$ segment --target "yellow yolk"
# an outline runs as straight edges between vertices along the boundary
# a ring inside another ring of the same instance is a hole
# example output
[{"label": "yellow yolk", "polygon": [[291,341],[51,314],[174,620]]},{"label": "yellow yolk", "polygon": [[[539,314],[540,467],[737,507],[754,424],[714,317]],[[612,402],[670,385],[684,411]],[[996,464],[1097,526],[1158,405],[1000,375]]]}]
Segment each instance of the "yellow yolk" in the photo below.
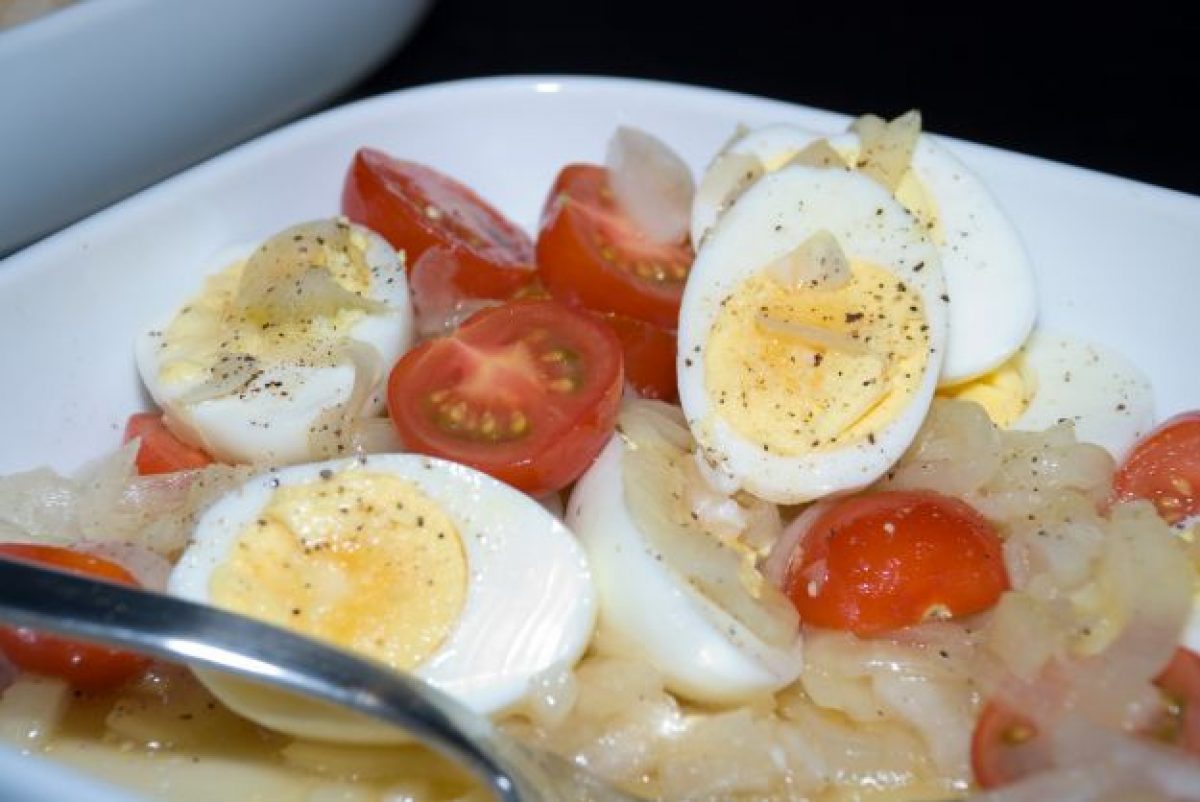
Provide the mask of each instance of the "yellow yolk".
[{"label": "yellow yolk", "polygon": [[774,454],[789,457],[864,440],[891,421],[908,402],[919,385],[928,359],[928,332],[921,296],[890,273],[875,266],[852,262],[850,281],[836,289],[790,288],[761,273],[744,280],[724,302],[711,333],[705,357],[706,390],[718,415],[741,435]]},{"label": "yellow yolk", "polygon": [[[251,377],[256,364],[288,361],[311,366],[333,365],[340,359],[337,344],[364,315],[362,305],[371,285],[371,273],[364,258],[367,242],[363,235],[344,224],[331,221],[296,227],[273,237],[246,260],[237,261],[206,280],[201,292],[183,307],[164,330],[160,340],[160,379],[165,383],[186,383],[204,380],[233,388]],[[310,281],[303,286],[307,297],[298,297],[301,277],[314,268],[328,273],[327,287]],[[288,305],[267,305],[277,291]]]},{"label": "yellow yolk", "polygon": [[1018,420],[1029,404],[1034,391],[1033,378],[1022,366],[1021,352],[1016,356],[991,372],[968,382],[938,391],[939,397],[973,401],[982,406],[994,424],[1002,428],[1008,428]]},{"label": "yellow yolk", "polygon": [[306,634],[406,670],[420,665],[443,644],[456,625],[465,604],[467,588],[467,562],[459,533],[443,510],[412,483],[389,474],[350,469],[307,484],[278,488],[255,522],[241,532],[228,559],[213,571],[210,586],[211,599],[215,605]]}]

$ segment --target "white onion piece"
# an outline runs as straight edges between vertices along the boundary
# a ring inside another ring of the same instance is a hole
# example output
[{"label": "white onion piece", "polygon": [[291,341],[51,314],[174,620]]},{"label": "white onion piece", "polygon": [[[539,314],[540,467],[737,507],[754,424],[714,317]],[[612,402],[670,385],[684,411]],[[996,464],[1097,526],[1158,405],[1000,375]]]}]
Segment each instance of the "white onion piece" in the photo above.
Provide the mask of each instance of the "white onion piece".
[{"label": "white onion piece", "polygon": [[845,286],[851,278],[850,262],[835,236],[825,228],[814,234],[791,251],[775,260],[764,269],[767,273],[785,287],[830,291]]},{"label": "white onion piece", "polygon": [[845,160],[831,145],[828,140],[822,138],[814,141],[798,152],[788,161],[788,165],[796,164],[820,168],[847,168],[848,166]]},{"label": "white onion piece", "polygon": [[376,348],[365,342],[349,339],[337,344],[338,361],[348,361],[354,370],[354,382],[349,397],[343,402],[328,408],[316,418],[308,434],[308,447],[310,459],[316,460],[332,458],[353,450],[356,422],[360,419],[376,388],[380,387],[384,377],[383,357]]},{"label": "white onion piece", "polygon": [[869,347],[860,340],[846,334],[818,326],[773,318],[761,313],[756,315],[755,322],[759,330],[766,334],[783,339],[793,340],[816,350],[841,352],[856,356],[873,357],[877,365],[877,379],[882,377],[885,365],[884,357],[871,351]]},{"label": "white onion piece", "polygon": [[[716,211],[716,220],[720,218],[755,181],[766,173],[762,162],[753,154],[723,151],[719,153],[705,172],[696,190],[695,197],[698,203],[706,203]],[[710,228],[700,233],[700,243],[707,237]]]},{"label": "white onion piece", "polygon": [[660,140],[641,130],[620,125],[608,143],[606,158],[610,185],[618,203],[648,237],[656,242],[669,243],[681,242],[688,235],[695,184],[690,170],[684,161]]},{"label": "white onion piece", "polygon": [[832,501],[821,501],[809,506],[786,527],[776,541],[762,567],[764,576],[777,587],[782,588],[790,564],[797,551],[804,536],[810,527],[831,505]]},{"label": "white onion piece", "polygon": [[390,419],[386,417],[364,417],[353,422],[351,436],[351,447],[355,454],[373,454],[404,453],[406,448]]},{"label": "white onion piece", "polygon": [[995,475],[1001,464],[1000,434],[981,406],[971,402],[936,399],[920,431],[907,452],[881,483],[881,487],[894,490],[922,488],[932,488],[947,494],[963,495],[974,491]]},{"label": "white onion piece", "polygon": [[866,115],[857,119],[851,126],[851,130],[859,134],[861,146],[857,167],[859,171],[875,180],[891,192],[895,192],[904,176],[909,170],[912,158],[921,130],[921,117],[918,111],[913,110],[889,122],[874,115]]},{"label": "white onion piece", "polygon": [[371,313],[386,311],[386,305],[345,288],[336,279],[332,271],[342,262],[365,270],[363,243],[354,240],[362,237],[343,221],[321,220],[294,226],[271,237],[250,256],[243,269],[234,302],[240,310],[264,314],[276,322],[331,315],[343,310],[358,310]]},{"label": "white onion piece", "polygon": [[412,266],[410,281],[414,307],[414,317],[417,334],[420,339],[428,339],[447,335],[457,329],[462,322],[480,310],[501,305],[502,301],[490,299],[463,298],[454,290],[452,277],[460,270],[460,264],[451,252],[439,245],[426,250]]}]

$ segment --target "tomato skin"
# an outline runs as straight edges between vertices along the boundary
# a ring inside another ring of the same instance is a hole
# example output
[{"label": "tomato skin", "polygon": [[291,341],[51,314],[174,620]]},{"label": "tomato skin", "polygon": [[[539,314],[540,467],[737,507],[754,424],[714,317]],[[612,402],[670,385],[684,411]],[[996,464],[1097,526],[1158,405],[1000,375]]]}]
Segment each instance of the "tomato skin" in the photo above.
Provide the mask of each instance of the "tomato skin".
[{"label": "tomato skin", "polygon": [[[120,685],[137,675],[151,662],[144,656],[40,633],[24,627],[0,628],[0,651],[22,670],[64,679],[74,687],[83,690],[102,690]],[[122,567],[105,559],[59,547],[28,544],[0,544],[0,556],[16,560],[35,563],[80,575],[126,585],[137,586],[135,578]]]},{"label": "tomato skin", "polygon": [[1147,499],[1154,503],[1161,517],[1170,523],[1176,523],[1190,516],[1200,514],[1200,411],[1190,411],[1171,418],[1142,438],[1125,458],[1114,476],[1114,496],[1120,501]]},{"label": "tomato skin", "polygon": [[869,636],[920,623],[934,613],[954,617],[978,613],[993,606],[1009,584],[999,538],[991,524],[965,502],[930,491],[891,491],[845,498],[835,502],[811,524],[788,568],[783,586],[805,623]]},{"label": "tomato skin", "polygon": [[672,330],[676,329],[683,288],[694,255],[689,242],[661,244],[650,241],[617,205],[608,187],[607,171],[598,165],[570,164],[561,171],[544,206],[536,248],[539,275],[552,296],[572,306],[619,314]]},{"label": "tomato skin", "polygon": [[403,250],[409,270],[430,247],[442,247],[463,268],[454,281],[470,298],[509,298],[536,277],[533,244],[526,234],[467,186],[425,165],[393,158],[378,150],[363,148],[356,153],[344,182],[342,201],[342,212],[350,219],[376,231],[398,250]]},{"label": "tomato skin", "polygon": [[137,472],[141,475],[154,475],[202,468],[212,463],[212,458],[202,451],[181,441],[166,426],[160,413],[136,413],[129,418],[124,433],[124,443],[136,438],[141,439],[136,459]]},{"label": "tomato skin", "polygon": [[[1032,721],[994,698],[982,710],[972,735],[971,752],[972,769],[976,784],[985,789],[997,788],[1035,773],[1054,768],[1052,753],[1041,743],[1038,730]],[[1184,647],[1178,647],[1166,667],[1155,679],[1155,683],[1168,698],[1167,702],[1175,711],[1167,710],[1156,725],[1142,735],[1162,739],[1182,749],[1194,757],[1200,758],[1200,655]]]},{"label": "tomato skin", "polygon": [[676,400],[678,393],[676,370],[676,337],[674,333],[631,318],[609,313],[601,316],[613,330],[622,346],[624,360],[626,384],[642,397],[671,402]]},{"label": "tomato skin", "polygon": [[562,489],[586,470],[614,430],[623,384],[621,346],[614,333],[601,320],[551,301],[517,301],[476,313],[451,335],[425,342],[402,357],[389,375],[388,398],[389,414],[404,443],[411,449],[471,466],[537,497]]}]

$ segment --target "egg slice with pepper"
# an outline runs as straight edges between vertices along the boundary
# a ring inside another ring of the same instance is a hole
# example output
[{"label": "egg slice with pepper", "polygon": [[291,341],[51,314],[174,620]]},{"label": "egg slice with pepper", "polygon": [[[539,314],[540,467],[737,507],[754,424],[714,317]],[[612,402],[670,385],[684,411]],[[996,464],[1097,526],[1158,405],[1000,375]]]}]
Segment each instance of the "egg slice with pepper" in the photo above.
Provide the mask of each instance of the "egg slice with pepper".
[{"label": "egg slice with pepper", "polygon": [[697,242],[748,185],[761,176],[794,162],[837,169],[855,169],[874,178],[920,221],[938,248],[949,296],[955,301],[949,308],[949,335],[938,384],[949,387],[989,372],[1011,357],[1028,337],[1036,316],[1036,289],[1031,261],[1015,228],[984,183],[936,137],[921,131],[920,115],[911,112],[889,123],[872,116],[860,118],[848,131],[830,136],[789,125],[773,125],[747,132],[732,141],[713,162],[702,179],[693,204],[693,237]]},{"label": "egg slice with pepper", "polygon": [[913,439],[931,401],[946,341],[948,300],[939,264],[938,251],[916,219],[876,182],[856,172],[791,165],[761,178],[725,214],[696,256],[682,299],[677,358],[680,398],[689,426],[707,460],[737,486],[775,503],[794,503],[865,486],[886,471]]},{"label": "egg slice with pepper", "polygon": [[[696,470],[689,437],[677,409],[634,401],[621,412],[621,435],[614,437],[576,485],[568,502],[567,521],[586,549],[595,577],[600,608],[600,648],[638,656],[657,668],[669,689],[687,699],[720,704],[742,702],[774,692],[795,680],[803,666],[799,619],[791,603],[756,570],[757,552],[743,535],[706,515],[695,505],[698,490],[711,498],[711,491]],[[737,518],[750,511],[735,499],[725,498],[720,504]]]},{"label": "egg slice with pepper", "polygon": [[412,342],[412,311],[404,268],[395,250],[374,232],[342,220],[320,220],[281,231],[256,248],[235,250],[192,298],[138,338],[135,350],[142,380],[176,435],[225,462],[287,464],[335,454],[356,419],[383,411],[386,372]]},{"label": "egg slice with pepper", "polygon": [[1123,355],[1108,347],[1038,329],[1012,359],[983,377],[942,391],[945,396],[974,401],[982,405],[994,423],[1001,427],[1024,431],[1039,431],[1063,422],[1073,423],[1078,440],[1103,446],[1119,461],[1136,441],[1153,428],[1155,418],[1153,393],[1149,380],[1139,368]]},{"label": "egg slice with pepper", "polygon": [[[577,660],[588,642],[595,617],[592,581],[586,558],[568,530],[533,499],[471,468],[419,455],[377,455],[289,467],[263,474],[218,501],[198,520],[191,543],[170,575],[169,592],[281,626],[417,676],[481,714],[492,714],[521,701],[536,673]],[[217,674],[202,671],[201,678],[229,708],[265,726],[304,737],[351,742],[388,742],[404,738],[396,731],[345,712]]]}]

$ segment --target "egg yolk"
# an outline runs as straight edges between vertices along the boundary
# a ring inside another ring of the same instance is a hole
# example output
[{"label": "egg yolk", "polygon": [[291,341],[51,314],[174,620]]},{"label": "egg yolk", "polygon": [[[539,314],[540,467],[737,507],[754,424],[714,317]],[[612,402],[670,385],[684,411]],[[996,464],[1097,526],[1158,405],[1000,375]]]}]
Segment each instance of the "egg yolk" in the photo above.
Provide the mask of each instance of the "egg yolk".
[{"label": "egg yolk", "polygon": [[1035,389],[1033,375],[1023,367],[1021,352],[1016,356],[991,372],[968,382],[939,390],[938,397],[972,401],[981,405],[994,424],[1001,428],[1008,428],[1018,420],[1030,403]]},{"label": "egg yolk", "polygon": [[364,255],[367,243],[362,234],[339,220],[297,226],[273,237],[246,260],[235,262],[207,279],[201,291],[179,311],[160,336],[160,379],[165,383],[203,383],[215,389],[214,395],[237,391],[251,381],[263,363],[290,362],[313,367],[335,364],[342,358],[337,345],[363,316],[372,277]]},{"label": "egg yolk", "polygon": [[214,570],[210,583],[210,598],[215,605],[303,633],[378,660],[402,671],[418,666],[441,647],[455,627],[464,607],[467,589],[467,562],[459,533],[443,509],[413,484],[390,474],[348,469],[313,482],[277,488],[254,522],[241,531],[227,559]]},{"label": "egg yolk", "polygon": [[705,357],[706,390],[716,414],[740,435],[762,446],[763,451],[787,457],[839,447],[869,438],[897,416],[917,390],[928,362],[929,338],[922,297],[889,271],[864,263],[851,262],[851,279],[837,288],[792,288],[761,272],[746,279],[724,301],[710,335]]}]

